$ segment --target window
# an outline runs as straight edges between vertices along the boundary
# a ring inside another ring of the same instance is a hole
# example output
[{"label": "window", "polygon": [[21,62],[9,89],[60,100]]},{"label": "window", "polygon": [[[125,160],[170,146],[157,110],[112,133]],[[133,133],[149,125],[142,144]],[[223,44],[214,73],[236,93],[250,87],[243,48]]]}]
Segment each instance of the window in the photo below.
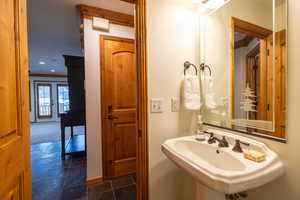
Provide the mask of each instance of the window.
[{"label": "window", "polygon": [[58,84],[57,87],[57,95],[58,111],[58,115],[59,115],[68,111],[69,111],[69,89],[68,85],[62,84]]},{"label": "window", "polygon": [[37,90],[38,112],[38,117],[41,118],[51,118],[52,116],[52,89],[51,84],[37,84]]}]

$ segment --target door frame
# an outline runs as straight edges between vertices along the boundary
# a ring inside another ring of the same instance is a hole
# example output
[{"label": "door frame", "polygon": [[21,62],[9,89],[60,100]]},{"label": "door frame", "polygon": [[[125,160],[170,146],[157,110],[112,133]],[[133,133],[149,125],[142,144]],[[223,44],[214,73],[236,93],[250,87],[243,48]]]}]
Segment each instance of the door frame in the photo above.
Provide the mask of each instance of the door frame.
[{"label": "door frame", "polygon": [[136,44],[136,55],[137,77],[137,139],[137,153],[136,157],[137,161],[137,184],[136,188],[137,194],[136,193],[137,200],[149,200],[149,163],[148,140],[148,95],[147,62],[147,39],[146,30],[147,24],[146,15],[147,17],[146,8],[146,4],[147,0],[136,0],[135,19],[135,24],[136,36],[135,40]]},{"label": "door frame", "polygon": [[100,46],[100,56],[99,54],[100,60],[100,88],[101,92],[100,96],[101,114],[101,136],[102,142],[101,140],[102,146],[102,164],[103,180],[106,180],[110,178],[108,175],[108,168],[110,167],[108,164],[108,153],[107,138],[110,135],[106,132],[105,123],[107,123],[105,110],[107,109],[106,104],[105,100],[104,102],[105,96],[105,92],[103,88],[106,84],[105,83],[105,61],[105,54],[104,56],[105,48],[104,41],[107,40],[121,42],[125,42],[134,44],[135,43],[134,39],[120,37],[107,35],[101,35],[99,36]]},{"label": "door frame", "polygon": [[229,115],[231,119],[233,119],[235,115],[234,107],[235,101],[234,97],[235,93],[235,77],[234,79],[235,71],[235,31],[241,32],[253,37],[260,39],[260,43],[264,40],[266,40],[269,35],[272,35],[272,31],[254,24],[248,22],[231,16],[230,21],[230,47],[229,52],[230,60],[229,58],[230,76],[230,92]]},{"label": "door frame", "polygon": [[[36,101],[37,103],[36,102],[37,118],[40,119],[45,119],[52,118],[53,116],[53,103],[52,84],[48,83],[38,83],[37,82],[36,87],[37,92],[36,90],[37,97],[36,95]],[[40,113],[39,105],[40,107],[39,98],[39,86],[46,86],[50,88],[50,113],[52,114],[45,116],[41,116]]]}]

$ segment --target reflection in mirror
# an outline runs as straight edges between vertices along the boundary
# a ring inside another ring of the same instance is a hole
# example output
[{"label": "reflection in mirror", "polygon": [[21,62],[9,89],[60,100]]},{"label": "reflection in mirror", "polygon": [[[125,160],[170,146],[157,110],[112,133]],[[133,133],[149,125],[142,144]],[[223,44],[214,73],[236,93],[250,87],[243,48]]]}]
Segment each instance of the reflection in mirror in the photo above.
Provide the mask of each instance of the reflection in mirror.
[{"label": "reflection in mirror", "polygon": [[212,68],[212,77],[202,73],[201,78],[204,87],[202,87],[206,106],[203,112],[204,119],[207,124],[228,128],[248,133],[280,138],[285,138],[286,82],[287,60],[286,50],[287,12],[287,4],[286,0],[231,0],[222,7],[208,14],[201,14],[201,28],[205,30],[201,37],[202,50],[201,55],[201,61]]}]

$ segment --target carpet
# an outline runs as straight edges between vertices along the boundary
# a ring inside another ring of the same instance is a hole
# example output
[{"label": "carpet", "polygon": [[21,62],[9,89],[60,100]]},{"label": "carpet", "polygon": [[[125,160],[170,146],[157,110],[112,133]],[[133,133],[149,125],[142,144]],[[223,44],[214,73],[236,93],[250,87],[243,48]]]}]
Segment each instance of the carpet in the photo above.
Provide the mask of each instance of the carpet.
[{"label": "carpet", "polygon": [[[35,144],[53,142],[60,141],[61,139],[60,122],[41,122],[37,123],[31,123],[31,144]],[[78,127],[74,127],[74,135],[80,135],[84,134],[84,126],[76,126]],[[71,130],[70,128],[66,128],[66,139],[70,136]]]}]

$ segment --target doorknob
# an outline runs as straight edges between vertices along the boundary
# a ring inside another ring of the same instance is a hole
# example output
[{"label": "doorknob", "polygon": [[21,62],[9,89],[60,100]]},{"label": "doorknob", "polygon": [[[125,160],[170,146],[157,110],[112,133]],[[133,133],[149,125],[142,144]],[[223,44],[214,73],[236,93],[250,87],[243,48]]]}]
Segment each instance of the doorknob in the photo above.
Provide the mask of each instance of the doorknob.
[{"label": "doorknob", "polygon": [[108,115],[107,119],[110,120],[118,119],[118,117],[112,115]]}]

